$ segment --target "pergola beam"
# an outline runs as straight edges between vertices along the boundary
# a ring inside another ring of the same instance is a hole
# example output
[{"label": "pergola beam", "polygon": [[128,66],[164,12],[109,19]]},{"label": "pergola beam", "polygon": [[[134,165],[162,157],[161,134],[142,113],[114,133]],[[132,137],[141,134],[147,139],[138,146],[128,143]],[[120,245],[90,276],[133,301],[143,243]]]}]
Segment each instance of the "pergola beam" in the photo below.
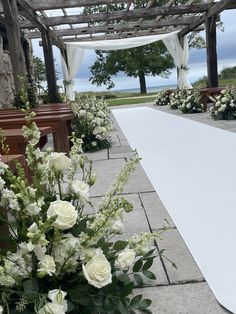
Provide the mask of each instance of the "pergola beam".
[{"label": "pergola beam", "polygon": [[[207,11],[211,6],[211,4],[203,3],[196,3],[198,4],[186,5],[180,5],[169,7],[155,7],[151,9],[138,9],[126,11],[116,11],[108,13],[81,14],[77,15],[64,16],[43,18],[42,21],[46,26],[53,26],[65,24],[71,24],[90,23],[106,21],[123,20],[129,20],[141,18],[150,18],[160,16],[165,16],[179,14],[177,15],[196,13],[203,13]],[[22,22],[21,24],[21,28],[32,28],[32,23]]]},{"label": "pergola beam", "polygon": [[[54,33],[58,36],[68,36],[92,34],[103,33],[116,32],[120,32],[138,30],[146,30],[150,28],[158,29],[164,27],[168,27],[172,26],[174,27],[182,25],[187,25],[193,23],[196,18],[190,17],[186,18],[181,19],[177,18],[166,19],[161,21],[151,20],[145,20],[136,22],[132,22],[123,24],[106,24],[97,26],[85,27],[69,29],[63,29],[55,30]],[[29,32],[27,35],[28,38],[33,39],[42,37],[40,32]]]},{"label": "pergola beam", "polygon": [[215,3],[212,5],[210,7],[205,14],[204,14],[200,17],[195,22],[188,26],[183,29],[179,34],[180,37],[185,35],[192,31],[205,22],[207,18],[210,18],[219,14],[226,9],[230,7],[231,8],[236,7],[236,0],[222,0],[219,2]]},{"label": "pergola beam", "polygon": [[128,3],[132,1],[130,0],[125,1],[119,0],[72,0],[68,1],[62,0],[32,0],[27,2],[31,4],[31,5],[34,10],[45,10],[58,9],[67,8],[82,7],[87,6],[104,5],[113,4],[124,3]]},{"label": "pergola beam", "polygon": [[49,32],[49,34],[51,37],[53,42],[58,48],[62,48],[62,50],[65,46],[62,40],[57,37],[54,33],[54,32],[49,29],[48,26],[45,25],[42,20],[38,15],[30,6],[25,0],[17,0],[18,8],[19,6],[19,11],[21,14],[23,16],[29,21],[37,28],[41,31],[39,32]]}]

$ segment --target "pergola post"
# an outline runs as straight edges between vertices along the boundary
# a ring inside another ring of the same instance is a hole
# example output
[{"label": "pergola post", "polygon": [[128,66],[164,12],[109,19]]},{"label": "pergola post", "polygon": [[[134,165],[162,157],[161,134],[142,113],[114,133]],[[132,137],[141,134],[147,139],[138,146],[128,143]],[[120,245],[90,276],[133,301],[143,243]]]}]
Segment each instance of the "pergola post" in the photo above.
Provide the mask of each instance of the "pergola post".
[{"label": "pergola post", "polygon": [[22,80],[19,78],[26,78],[26,70],[24,54],[23,49],[21,43],[21,37],[18,16],[18,10],[16,0],[3,0],[2,2],[4,13],[6,24],[6,30],[8,39],[8,43],[11,61],[13,73],[14,82],[15,86],[16,102],[20,102],[20,95],[22,91]]},{"label": "pergola post", "polygon": [[217,53],[217,47],[216,26],[216,22],[217,16],[215,15],[211,17],[206,19],[206,37],[207,57],[207,61],[208,81],[208,87],[218,87],[218,74]]},{"label": "pergola post", "polygon": [[56,80],[56,75],[54,61],[53,54],[52,41],[50,36],[49,31],[43,31],[41,34],[42,38],[42,42],[44,54],[46,73],[48,87],[48,91],[49,101],[53,103],[59,101]]}]

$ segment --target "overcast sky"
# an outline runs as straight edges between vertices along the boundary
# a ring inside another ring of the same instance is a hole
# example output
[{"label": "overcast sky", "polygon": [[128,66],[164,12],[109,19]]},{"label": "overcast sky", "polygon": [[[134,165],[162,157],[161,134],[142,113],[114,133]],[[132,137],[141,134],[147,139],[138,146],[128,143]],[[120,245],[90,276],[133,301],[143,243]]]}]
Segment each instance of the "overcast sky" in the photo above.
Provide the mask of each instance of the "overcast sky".
[{"label": "overcast sky", "polygon": [[[217,41],[218,63],[219,71],[228,66],[236,66],[236,9],[234,10],[230,10],[224,11],[221,15],[221,20],[224,24],[224,32],[217,30]],[[79,91],[106,90],[105,86],[99,88],[89,83],[89,77],[91,76],[89,68],[93,63],[95,59],[95,52],[89,50],[86,54],[82,65],[77,74],[77,78],[75,81],[75,90]],[[191,82],[193,82],[207,73],[206,66],[206,53],[204,48],[200,50],[192,49],[190,52],[189,76]],[[138,79],[126,77],[122,72],[116,77],[114,77],[115,87],[114,89],[120,90],[121,89],[126,89],[139,88]],[[177,84],[176,83],[176,71],[174,68],[168,80],[157,77],[147,77],[147,87]],[[33,46],[34,54],[43,59],[43,54],[42,47],[39,47],[37,40],[33,40]],[[61,73],[61,66],[59,50],[54,47],[54,54],[57,70]]]}]

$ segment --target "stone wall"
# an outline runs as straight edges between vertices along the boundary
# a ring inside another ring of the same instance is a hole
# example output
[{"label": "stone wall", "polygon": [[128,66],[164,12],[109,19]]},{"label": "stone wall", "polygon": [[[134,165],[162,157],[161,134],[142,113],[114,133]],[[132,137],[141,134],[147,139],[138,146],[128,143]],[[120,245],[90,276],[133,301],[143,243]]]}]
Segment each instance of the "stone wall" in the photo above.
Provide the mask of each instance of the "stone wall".
[{"label": "stone wall", "polygon": [[0,108],[11,108],[14,101],[14,84],[11,65],[10,57],[8,52],[3,50],[3,48],[1,44],[0,45]]}]

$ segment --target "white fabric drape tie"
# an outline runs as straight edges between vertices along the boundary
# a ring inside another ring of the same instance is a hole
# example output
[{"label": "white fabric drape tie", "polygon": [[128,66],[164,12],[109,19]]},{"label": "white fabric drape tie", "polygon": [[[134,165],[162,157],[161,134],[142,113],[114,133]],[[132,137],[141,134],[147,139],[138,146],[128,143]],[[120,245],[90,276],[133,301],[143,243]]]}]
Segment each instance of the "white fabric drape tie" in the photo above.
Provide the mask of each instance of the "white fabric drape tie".
[{"label": "white fabric drape tie", "polygon": [[[188,66],[188,42],[183,50],[180,45],[177,34],[180,31],[174,31],[174,32],[163,34],[147,36],[120,39],[99,41],[90,41],[76,42],[66,43],[68,67],[63,57],[62,58],[62,66],[64,78],[66,94],[68,99],[72,101],[75,100],[75,95],[73,89],[73,80],[81,65],[86,49],[93,50],[120,50],[133,48],[146,45],[161,40],[163,40],[167,48],[174,59],[176,64],[179,69],[180,76],[181,85],[187,86],[186,82],[188,82],[187,75],[187,71],[183,67]],[[174,50],[178,50],[178,57],[174,55]],[[175,45],[179,45],[176,49]],[[174,48],[172,50],[172,44]]]},{"label": "white fabric drape tie", "polygon": [[189,81],[188,76],[188,72],[189,52],[189,48],[187,36],[184,37],[183,42],[183,48],[181,47],[179,39],[177,34],[174,34],[169,37],[164,39],[163,40],[163,41],[166,47],[173,58],[176,66],[178,70],[178,87],[181,89],[188,88],[192,88],[192,86]]}]

